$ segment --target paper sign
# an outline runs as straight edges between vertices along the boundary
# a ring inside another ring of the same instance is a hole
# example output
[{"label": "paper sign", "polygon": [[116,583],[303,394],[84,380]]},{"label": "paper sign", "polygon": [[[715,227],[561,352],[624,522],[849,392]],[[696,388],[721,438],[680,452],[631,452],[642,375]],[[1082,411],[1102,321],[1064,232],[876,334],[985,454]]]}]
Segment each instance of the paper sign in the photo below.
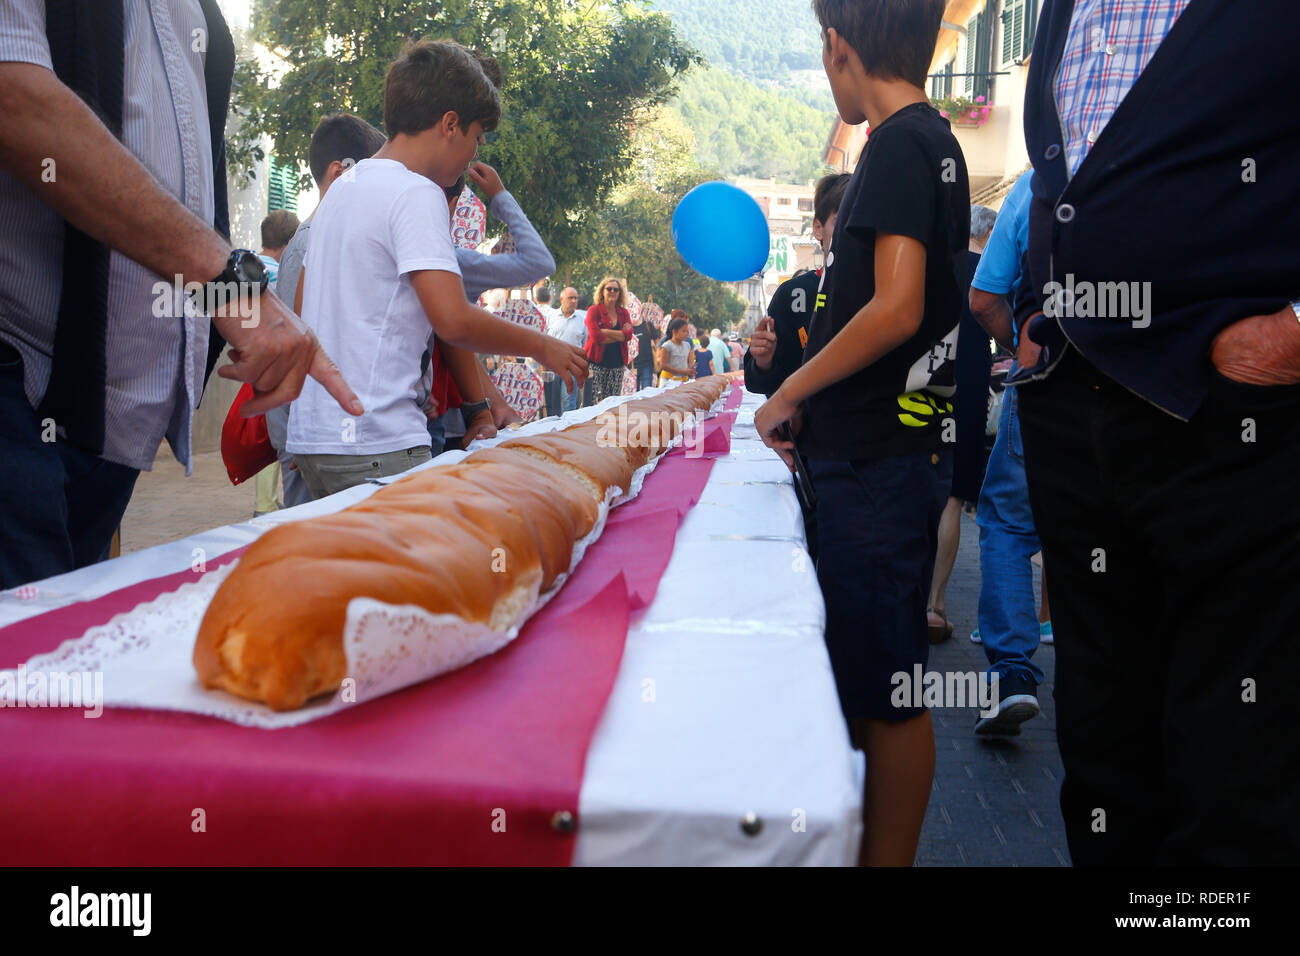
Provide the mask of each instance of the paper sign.
[{"label": "paper sign", "polygon": [[626,306],[632,322],[636,322],[640,313],[642,308],[642,304],[638,298],[632,293],[629,290],[626,294]]},{"label": "paper sign", "polygon": [[491,255],[506,254],[514,254],[517,250],[516,244],[511,234],[507,230],[498,240],[491,250]]},{"label": "paper sign", "polygon": [[490,377],[501,393],[506,403],[527,421],[536,417],[542,405],[543,397],[543,384],[541,378],[524,364],[507,362],[500,365],[490,373]]},{"label": "paper sign", "polygon": [[483,242],[485,236],[487,217],[486,207],[467,184],[459,199],[452,220],[452,230],[453,242],[457,247],[474,250]]},{"label": "paper sign", "polygon": [[664,327],[664,313],[662,308],[652,301],[641,305],[641,311],[642,321],[650,323],[651,326],[657,330],[662,331]]},{"label": "paper sign", "polygon": [[546,321],[543,315],[532,302],[526,299],[510,299],[498,310],[494,314],[500,318],[535,330],[543,334],[547,332]]}]

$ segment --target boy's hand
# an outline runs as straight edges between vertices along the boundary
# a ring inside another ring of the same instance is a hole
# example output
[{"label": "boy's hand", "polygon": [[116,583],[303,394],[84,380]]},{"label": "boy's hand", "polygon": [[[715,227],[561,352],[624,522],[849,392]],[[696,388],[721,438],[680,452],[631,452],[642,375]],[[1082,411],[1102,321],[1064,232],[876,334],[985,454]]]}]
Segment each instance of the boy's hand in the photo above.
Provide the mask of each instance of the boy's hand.
[{"label": "boy's hand", "polygon": [[496,437],[497,429],[492,420],[492,413],[490,408],[482,411],[466,422],[466,433],[464,439],[463,447],[468,447],[470,443],[478,439],[491,439]]},{"label": "boy's hand", "polygon": [[771,371],[777,340],[774,329],[774,321],[770,316],[764,318],[758,325],[751,337],[749,353],[753,358],[758,370],[765,372]]},{"label": "boy's hand", "polygon": [[493,423],[498,430],[515,423],[522,423],[523,419],[505,400],[498,387],[488,377],[487,382],[486,397],[489,402],[490,412]]},{"label": "boy's hand", "polygon": [[755,426],[764,443],[778,452],[792,472],[795,470],[795,444],[783,437],[783,425],[795,422],[799,411],[798,406],[789,400],[782,389],[778,389],[767,402],[762,405],[755,414]]},{"label": "boy's hand", "polygon": [[487,195],[489,201],[506,189],[499,175],[494,168],[480,161],[476,161],[467,169],[467,178]]},{"label": "boy's hand", "polygon": [[542,354],[535,356],[542,365],[557,374],[570,393],[584,384],[589,374],[589,364],[587,356],[581,349],[567,344],[558,339],[547,337],[543,347]]}]

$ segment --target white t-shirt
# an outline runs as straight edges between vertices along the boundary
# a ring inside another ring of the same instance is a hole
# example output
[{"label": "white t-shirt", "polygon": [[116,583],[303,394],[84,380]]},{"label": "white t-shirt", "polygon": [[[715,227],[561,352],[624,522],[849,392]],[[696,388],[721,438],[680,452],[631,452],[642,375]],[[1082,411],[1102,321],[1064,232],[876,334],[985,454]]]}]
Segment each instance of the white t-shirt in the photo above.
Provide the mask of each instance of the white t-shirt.
[{"label": "white t-shirt", "polygon": [[367,410],[356,421],[311,377],[291,407],[287,444],[290,453],[360,455],[390,452],[429,444],[425,415],[417,405],[423,353],[431,326],[409,279],[412,272],[434,269],[460,275],[450,235],[449,212],[443,191],[431,181],[393,160],[368,158],[335,181],[313,217],[312,235],[305,262],[302,319],[312,328]]}]

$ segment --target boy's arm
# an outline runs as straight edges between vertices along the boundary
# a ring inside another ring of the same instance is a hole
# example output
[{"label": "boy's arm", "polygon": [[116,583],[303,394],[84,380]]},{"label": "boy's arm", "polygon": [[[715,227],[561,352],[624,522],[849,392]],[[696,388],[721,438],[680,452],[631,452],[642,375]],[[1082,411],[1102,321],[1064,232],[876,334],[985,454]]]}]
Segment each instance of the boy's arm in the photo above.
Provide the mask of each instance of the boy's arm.
[{"label": "boy's arm", "polygon": [[755,425],[766,443],[781,452],[789,464],[793,443],[777,438],[779,427],[793,418],[799,405],[809,397],[869,366],[916,334],[923,319],[925,300],[924,292],[926,249],[923,243],[909,237],[880,233],[875,240],[874,262],[876,289],[872,298],[820,352],[791,375],[756,414]]},{"label": "boy's arm", "polygon": [[471,165],[467,177],[487,195],[491,214],[505,223],[515,243],[516,252],[494,255],[458,249],[456,255],[468,299],[476,298],[489,288],[515,288],[529,284],[554,272],[556,265],[551,253],[514,198],[505,188],[499,176],[493,168],[481,162]]},{"label": "boy's arm", "polygon": [[475,352],[533,357],[574,388],[586,381],[588,373],[587,358],[581,350],[531,329],[501,319],[469,303],[458,274],[441,270],[420,270],[409,273],[411,282],[429,321],[443,342]]},{"label": "boy's arm", "polygon": [[[474,353],[465,349],[451,345],[444,341],[441,345],[442,358],[464,401],[468,403],[478,403],[486,397],[484,385],[485,374]],[[496,430],[489,407],[474,418],[466,421],[465,445],[478,438],[495,438]]]}]

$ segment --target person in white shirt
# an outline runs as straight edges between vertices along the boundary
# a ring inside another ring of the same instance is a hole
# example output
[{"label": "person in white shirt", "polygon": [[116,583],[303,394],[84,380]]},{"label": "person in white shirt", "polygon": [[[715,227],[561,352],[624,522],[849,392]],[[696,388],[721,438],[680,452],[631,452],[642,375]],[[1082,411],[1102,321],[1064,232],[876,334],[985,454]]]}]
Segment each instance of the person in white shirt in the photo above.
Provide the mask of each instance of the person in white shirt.
[{"label": "person in white shirt", "polygon": [[[485,132],[495,127],[500,117],[499,94],[467,49],[450,41],[419,41],[408,45],[386,74],[385,123],[391,138],[371,159],[361,161],[335,182],[315,214],[303,277],[302,318],[331,349],[340,367],[349,373],[368,411],[363,417],[340,416],[321,389],[307,388],[291,410],[287,446],[317,499],[374,478],[400,473],[432,458],[425,416],[416,400],[421,380],[420,361],[431,325],[446,348],[535,357],[573,387],[580,387],[587,374],[587,359],[578,349],[480,310],[467,301],[450,233],[450,216],[443,188],[453,185],[474,160]],[[471,407],[484,403],[480,392],[462,396]]]},{"label": "person in white shirt", "polygon": [[[586,342],[586,310],[577,310],[578,292],[574,287],[564,288],[561,294],[561,306],[558,311],[554,310],[548,324],[548,334],[573,347],[584,349]],[[566,412],[576,410],[579,406],[582,390],[576,389],[572,391],[564,391],[561,400],[561,411]]]}]

